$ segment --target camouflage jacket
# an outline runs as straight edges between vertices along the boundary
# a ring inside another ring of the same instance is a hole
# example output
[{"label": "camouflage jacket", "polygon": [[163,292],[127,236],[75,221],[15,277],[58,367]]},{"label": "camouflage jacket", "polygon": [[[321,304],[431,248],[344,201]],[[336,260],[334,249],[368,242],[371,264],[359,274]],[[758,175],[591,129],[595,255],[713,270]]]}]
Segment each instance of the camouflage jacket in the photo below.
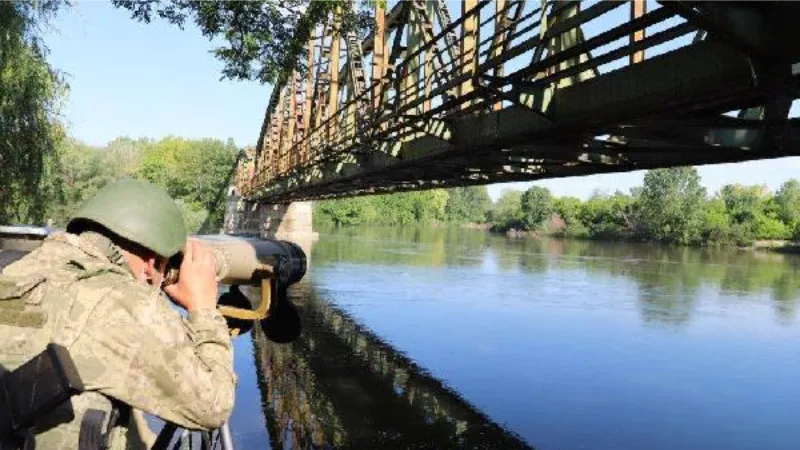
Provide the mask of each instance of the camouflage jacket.
[{"label": "camouflage jacket", "polygon": [[127,268],[113,262],[86,239],[66,233],[55,233],[33,252],[7,267],[0,276],[0,363],[11,370],[44,349],[48,342],[59,343],[69,349],[87,392],[72,398],[73,418],[57,411],[37,426],[35,432],[36,448],[76,448],[82,414],[87,408],[110,409],[108,398],[116,399],[137,409],[192,429],[218,428],[228,417],[233,405],[236,379],[233,370],[230,336],[224,318],[214,309],[193,311],[183,318],[159,289],[136,281]]}]

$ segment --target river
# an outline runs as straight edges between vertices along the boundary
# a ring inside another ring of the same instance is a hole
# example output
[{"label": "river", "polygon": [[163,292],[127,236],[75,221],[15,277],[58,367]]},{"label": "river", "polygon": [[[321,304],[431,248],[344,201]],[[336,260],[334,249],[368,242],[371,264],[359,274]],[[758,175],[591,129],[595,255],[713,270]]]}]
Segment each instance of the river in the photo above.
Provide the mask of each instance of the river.
[{"label": "river", "polygon": [[354,228],[322,231],[311,249],[311,267],[305,279],[289,291],[305,326],[301,337],[291,344],[273,344],[260,332],[236,339],[236,367],[240,377],[235,410],[231,422],[237,448],[308,449],[434,448],[637,449],[800,449],[800,257],[794,255],[563,240],[509,239],[480,231],[455,228]]}]

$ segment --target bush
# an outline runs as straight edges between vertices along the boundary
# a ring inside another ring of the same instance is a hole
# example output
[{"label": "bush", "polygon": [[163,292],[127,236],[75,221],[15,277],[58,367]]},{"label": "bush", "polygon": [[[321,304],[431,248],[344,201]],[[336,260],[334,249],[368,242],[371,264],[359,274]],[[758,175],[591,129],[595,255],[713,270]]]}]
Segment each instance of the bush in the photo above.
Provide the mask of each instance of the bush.
[{"label": "bush", "polygon": [[768,217],[764,215],[759,215],[754,218],[753,231],[754,236],[760,239],[789,239],[792,235],[788,226],[779,220],[774,218]]}]

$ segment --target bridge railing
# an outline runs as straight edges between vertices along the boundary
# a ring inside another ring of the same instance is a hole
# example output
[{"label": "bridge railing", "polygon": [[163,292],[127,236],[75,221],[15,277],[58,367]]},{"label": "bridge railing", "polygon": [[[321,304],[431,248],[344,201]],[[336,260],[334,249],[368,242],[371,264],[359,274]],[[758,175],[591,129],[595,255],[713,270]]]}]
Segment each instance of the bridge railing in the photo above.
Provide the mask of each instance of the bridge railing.
[{"label": "bridge railing", "polygon": [[[358,165],[364,155],[379,154],[391,158],[397,157],[398,144],[427,134],[448,141],[445,124],[461,116],[487,114],[512,107],[525,108],[547,116],[555,92],[692,43],[695,27],[681,18],[675,8],[661,5],[647,12],[645,0],[581,2],[573,1],[463,1],[463,14],[451,21],[444,2],[399,2],[388,14],[377,8],[375,43],[361,55],[348,49],[346,58],[341,58],[341,36],[334,21],[323,28],[312,46],[309,74],[304,85],[294,74],[284,86],[277,86],[281,93],[274,109],[268,113],[256,153],[252,178],[240,188],[245,196],[257,197],[277,181],[314,177],[325,171],[340,171],[349,164]],[[361,73],[366,88],[362,90],[346,77],[366,66],[369,60],[373,73]]]}]

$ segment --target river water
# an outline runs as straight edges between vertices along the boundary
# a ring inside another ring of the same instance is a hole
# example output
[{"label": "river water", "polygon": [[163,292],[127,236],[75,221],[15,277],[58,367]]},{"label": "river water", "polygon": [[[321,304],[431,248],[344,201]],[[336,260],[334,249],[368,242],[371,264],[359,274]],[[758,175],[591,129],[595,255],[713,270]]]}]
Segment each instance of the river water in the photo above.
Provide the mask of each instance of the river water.
[{"label": "river water", "polygon": [[311,248],[311,267],[305,279],[289,292],[305,325],[301,337],[289,345],[272,343],[260,332],[236,340],[236,366],[240,379],[232,426],[238,448],[311,449],[433,448],[638,449],[800,449],[800,256],[564,240],[516,240],[468,229],[357,228],[323,231]]}]

